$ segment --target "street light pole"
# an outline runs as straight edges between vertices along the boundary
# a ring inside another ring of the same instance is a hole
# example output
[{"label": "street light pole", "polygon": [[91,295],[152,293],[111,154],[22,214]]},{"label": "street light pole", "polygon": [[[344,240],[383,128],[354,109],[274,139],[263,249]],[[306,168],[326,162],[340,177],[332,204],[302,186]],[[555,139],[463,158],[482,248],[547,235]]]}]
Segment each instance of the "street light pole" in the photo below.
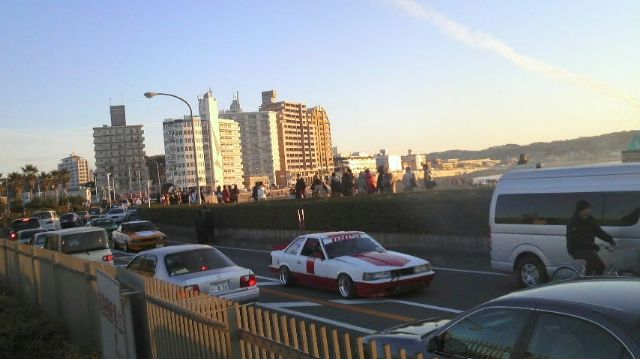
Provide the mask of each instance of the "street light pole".
[{"label": "street light pole", "polygon": [[[192,129],[192,140],[194,153],[195,165],[196,178],[197,188],[197,199],[198,205],[202,203],[201,195],[200,180],[198,165],[197,147],[196,143],[195,126],[195,122],[193,117],[193,113],[191,105],[184,99],[175,95],[166,93],[147,92],[143,95],[147,98],[152,98],[156,96],[169,96],[177,99],[185,103],[189,109],[191,123]],[[191,203],[191,200],[188,201]]]},{"label": "street light pole", "polygon": [[112,174],[107,172],[106,175],[107,179],[108,195],[108,201],[110,207],[112,203],[111,198],[111,190],[110,175]]}]

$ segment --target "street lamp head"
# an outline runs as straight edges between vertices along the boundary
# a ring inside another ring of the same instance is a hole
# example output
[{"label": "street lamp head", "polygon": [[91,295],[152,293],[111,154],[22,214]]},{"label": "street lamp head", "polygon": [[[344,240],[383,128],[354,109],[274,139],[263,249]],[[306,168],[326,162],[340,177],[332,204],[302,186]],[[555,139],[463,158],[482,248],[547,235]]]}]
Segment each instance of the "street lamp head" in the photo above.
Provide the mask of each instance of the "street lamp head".
[{"label": "street lamp head", "polygon": [[150,99],[151,98],[152,98],[158,94],[154,92],[148,92],[144,93],[144,95],[145,97]]}]

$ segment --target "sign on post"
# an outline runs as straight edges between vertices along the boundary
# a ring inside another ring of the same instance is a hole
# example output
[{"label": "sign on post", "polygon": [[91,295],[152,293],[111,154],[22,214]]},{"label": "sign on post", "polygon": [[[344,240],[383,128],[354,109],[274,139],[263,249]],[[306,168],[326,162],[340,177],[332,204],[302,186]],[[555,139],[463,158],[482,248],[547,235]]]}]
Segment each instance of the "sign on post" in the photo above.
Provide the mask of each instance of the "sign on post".
[{"label": "sign on post", "polygon": [[105,359],[135,359],[135,346],[133,342],[127,334],[131,335],[134,333],[129,333],[131,326],[130,306],[126,304],[126,296],[123,296],[119,282],[111,278],[99,270],[96,272],[97,282],[98,308],[100,315],[100,319],[102,350],[102,357]]}]

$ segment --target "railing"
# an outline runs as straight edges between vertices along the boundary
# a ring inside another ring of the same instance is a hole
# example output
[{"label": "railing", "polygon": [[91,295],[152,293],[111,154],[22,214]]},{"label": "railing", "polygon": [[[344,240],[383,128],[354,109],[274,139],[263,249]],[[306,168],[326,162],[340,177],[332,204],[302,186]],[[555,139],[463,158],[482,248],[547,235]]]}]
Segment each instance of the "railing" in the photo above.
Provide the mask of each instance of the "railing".
[{"label": "railing", "polygon": [[[101,318],[105,309],[97,285],[97,272],[119,283],[120,288],[127,288],[131,301],[131,319],[124,315],[125,324],[133,333],[137,358],[230,358],[237,359],[280,358],[367,359],[416,358],[404,350],[393,353],[388,345],[378,351],[375,341],[365,345],[361,337],[355,337],[346,332],[324,326],[312,321],[307,321],[252,306],[245,306],[208,295],[195,293],[165,282],[141,276],[127,270],[0,239],[0,287],[7,289],[29,306],[40,308],[49,315],[60,319],[68,325],[72,343],[102,351],[102,343],[113,339],[101,331]],[[424,358],[418,353],[417,358]]]}]

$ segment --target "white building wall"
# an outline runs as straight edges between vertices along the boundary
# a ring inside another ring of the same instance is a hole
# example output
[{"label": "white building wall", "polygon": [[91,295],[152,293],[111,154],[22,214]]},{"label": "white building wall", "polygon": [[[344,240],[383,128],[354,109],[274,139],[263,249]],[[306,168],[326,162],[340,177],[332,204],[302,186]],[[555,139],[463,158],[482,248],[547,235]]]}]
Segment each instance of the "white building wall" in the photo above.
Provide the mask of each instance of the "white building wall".
[{"label": "white building wall", "polygon": [[206,164],[207,185],[212,187],[221,186],[225,183],[222,156],[222,151],[220,139],[220,125],[218,115],[218,102],[209,89],[199,101],[199,110],[200,118],[204,121],[208,121],[208,129],[204,134],[204,140],[208,145]]},{"label": "white building wall", "polygon": [[200,186],[207,186],[207,181],[204,148],[203,133],[203,124],[199,117],[194,116],[195,128],[195,145],[193,141],[192,126],[191,121],[187,115],[184,119],[168,119],[163,122],[163,133],[165,150],[166,172],[167,182],[174,184],[177,188],[186,189],[197,186],[196,175],[196,162],[197,162]]},{"label": "white building wall", "polygon": [[224,184],[229,185],[237,185],[242,187],[243,179],[243,160],[240,133],[240,127],[237,121],[227,119],[219,119],[220,127],[220,139],[222,160],[224,175]]}]

